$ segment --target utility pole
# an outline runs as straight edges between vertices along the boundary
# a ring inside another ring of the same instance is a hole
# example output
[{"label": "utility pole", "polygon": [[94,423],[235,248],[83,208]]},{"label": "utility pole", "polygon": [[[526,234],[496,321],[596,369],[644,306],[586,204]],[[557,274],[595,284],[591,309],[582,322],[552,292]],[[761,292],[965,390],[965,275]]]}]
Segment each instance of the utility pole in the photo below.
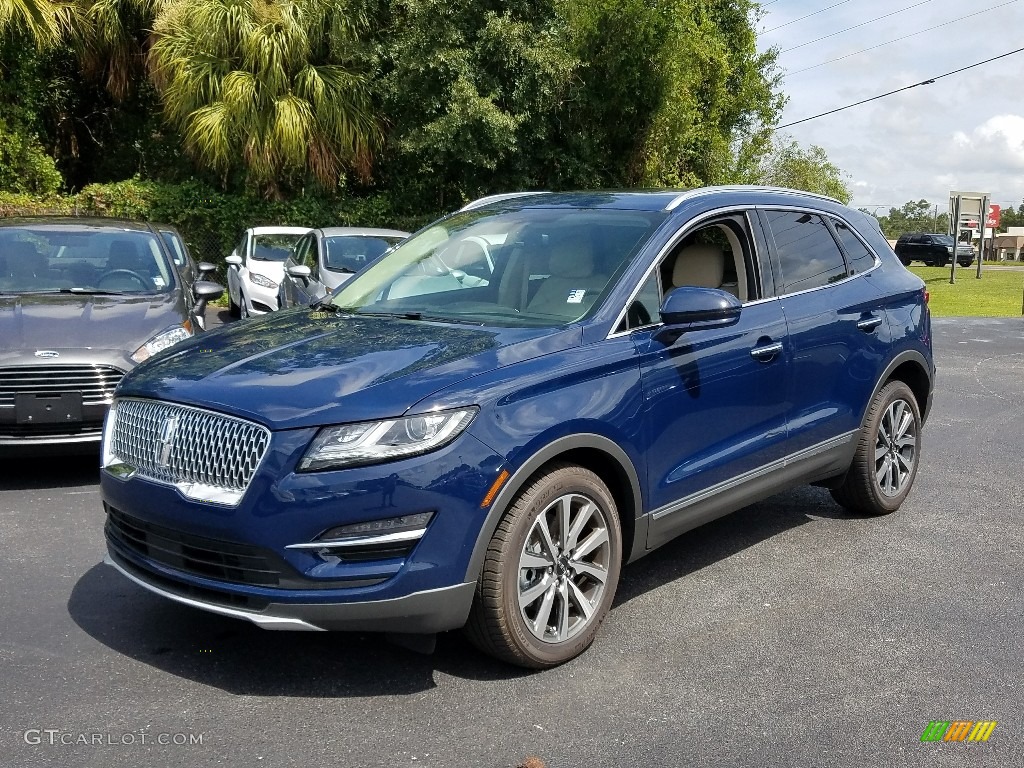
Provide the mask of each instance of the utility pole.
[{"label": "utility pole", "polygon": [[950,284],[955,284],[956,280],[956,276],[957,256],[956,251],[959,240],[960,220],[961,198],[958,193],[953,200],[952,211],[949,228],[954,243],[950,269]]},{"label": "utility pole", "polygon": [[979,217],[980,235],[980,239],[979,250],[976,273],[976,279],[981,279],[982,275],[982,266],[985,252],[986,230],[986,226],[988,217],[989,201],[988,195],[985,195],[982,200],[981,213]]}]

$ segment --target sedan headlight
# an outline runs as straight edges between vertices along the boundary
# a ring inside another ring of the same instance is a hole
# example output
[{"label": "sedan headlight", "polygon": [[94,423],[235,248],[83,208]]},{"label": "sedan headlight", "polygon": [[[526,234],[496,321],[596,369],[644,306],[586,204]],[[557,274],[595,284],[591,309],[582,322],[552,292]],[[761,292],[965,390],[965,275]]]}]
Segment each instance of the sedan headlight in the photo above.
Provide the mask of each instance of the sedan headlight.
[{"label": "sedan headlight", "polygon": [[435,450],[451,442],[470,424],[479,409],[472,407],[387,420],[357,423],[325,428],[317,435],[299,465],[299,471],[333,469],[379,463],[422,454]]},{"label": "sedan headlight", "polygon": [[249,277],[252,282],[257,285],[269,289],[276,289],[279,285],[270,279],[260,274],[256,273],[250,272]]},{"label": "sedan headlight", "polygon": [[137,363],[141,363],[162,350],[191,337],[193,333],[190,322],[179,326],[174,326],[155,335],[132,354],[131,359]]}]

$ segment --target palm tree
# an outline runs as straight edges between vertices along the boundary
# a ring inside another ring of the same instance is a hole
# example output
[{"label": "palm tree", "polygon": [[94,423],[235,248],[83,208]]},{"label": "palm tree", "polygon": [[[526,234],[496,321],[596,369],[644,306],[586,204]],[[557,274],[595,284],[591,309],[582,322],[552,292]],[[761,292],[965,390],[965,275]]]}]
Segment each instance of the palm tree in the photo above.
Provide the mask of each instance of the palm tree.
[{"label": "palm tree", "polygon": [[271,198],[280,195],[279,181],[310,174],[327,188],[336,187],[343,167],[348,166],[364,177],[369,174],[371,149],[379,139],[379,129],[373,117],[364,80],[349,63],[359,21],[344,0],[167,0],[157,17],[148,59],[151,75],[164,103],[165,117],[182,133],[187,151],[202,164],[225,175],[240,168]]},{"label": "palm tree", "polygon": [[71,36],[84,70],[93,78],[104,81],[105,87],[115,99],[124,100],[137,84],[146,77],[145,52],[151,30],[160,11],[175,0],[74,0],[79,18]]},{"label": "palm tree", "polygon": [[11,31],[27,34],[41,48],[58,42],[74,25],[75,7],[71,4],[46,0],[0,0],[0,33]]}]

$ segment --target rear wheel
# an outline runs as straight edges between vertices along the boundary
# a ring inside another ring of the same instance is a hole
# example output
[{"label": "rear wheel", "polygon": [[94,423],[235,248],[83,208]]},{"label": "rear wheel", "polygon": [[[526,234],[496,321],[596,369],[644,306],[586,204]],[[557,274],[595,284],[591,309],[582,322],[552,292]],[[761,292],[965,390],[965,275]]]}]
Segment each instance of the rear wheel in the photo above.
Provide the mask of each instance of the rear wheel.
[{"label": "rear wheel", "polygon": [[611,605],[616,590],[622,554],[621,530],[614,501],[605,484],[592,472],[576,465],[558,465],[536,478],[521,493],[499,523],[488,547],[466,631],[470,640],[483,651],[513,664],[535,669],[556,666],[582,653],[592,642]]},{"label": "rear wheel", "polygon": [[236,319],[240,317],[240,308],[238,304],[236,304],[229,294],[229,313],[231,317]]},{"label": "rear wheel", "polygon": [[843,485],[832,491],[833,498],[841,505],[856,512],[872,515],[888,514],[898,509],[908,495],[916,477],[919,462],[921,417],[919,408],[911,389],[901,381],[892,381],[880,390],[869,407],[854,458]]}]

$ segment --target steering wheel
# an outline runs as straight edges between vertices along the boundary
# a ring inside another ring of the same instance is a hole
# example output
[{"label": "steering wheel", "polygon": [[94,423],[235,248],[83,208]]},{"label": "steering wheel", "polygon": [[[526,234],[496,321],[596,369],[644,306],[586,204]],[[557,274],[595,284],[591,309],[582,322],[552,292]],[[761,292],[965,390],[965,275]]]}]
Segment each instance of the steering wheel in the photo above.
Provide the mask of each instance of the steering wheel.
[{"label": "steering wheel", "polygon": [[104,274],[97,282],[97,287],[101,287],[102,284],[110,278],[120,276],[127,276],[138,282],[142,290],[145,291],[150,289],[150,284],[148,280],[139,274],[129,269],[114,269]]}]

